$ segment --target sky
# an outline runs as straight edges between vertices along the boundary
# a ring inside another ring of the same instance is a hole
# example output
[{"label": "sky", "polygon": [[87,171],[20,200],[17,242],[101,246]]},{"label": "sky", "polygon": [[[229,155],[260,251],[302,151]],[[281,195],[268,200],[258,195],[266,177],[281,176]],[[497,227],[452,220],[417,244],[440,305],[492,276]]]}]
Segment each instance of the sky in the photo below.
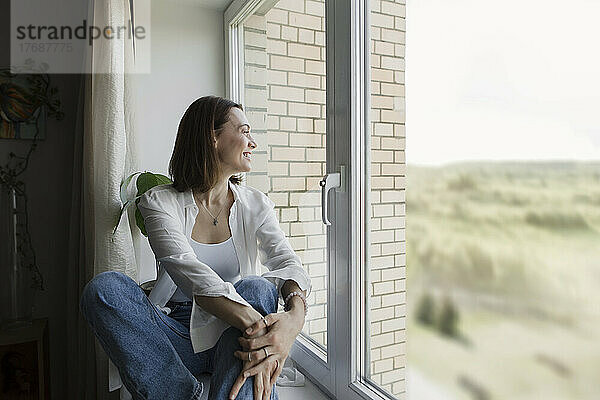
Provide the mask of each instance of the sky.
[{"label": "sky", "polygon": [[454,161],[471,160],[600,160],[600,31],[600,0],[572,0],[568,1],[512,0],[499,1],[483,0],[407,0],[406,20],[406,159],[408,164],[439,165]]}]

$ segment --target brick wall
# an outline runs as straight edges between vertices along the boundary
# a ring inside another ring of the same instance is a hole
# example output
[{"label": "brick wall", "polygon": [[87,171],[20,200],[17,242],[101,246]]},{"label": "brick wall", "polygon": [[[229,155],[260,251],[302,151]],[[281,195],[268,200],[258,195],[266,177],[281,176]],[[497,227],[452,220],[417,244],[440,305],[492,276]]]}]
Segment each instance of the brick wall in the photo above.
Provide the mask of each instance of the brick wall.
[{"label": "brick wall", "polygon": [[405,0],[397,1],[371,0],[371,116],[371,237],[370,254],[371,258],[370,273],[371,291],[371,378],[387,390],[400,398],[406,397],[405,373],[406,357],[406,341],[405,318],[406,309],[405,212],[405,90],[404,84],[405,24]]},{"label": "brick wall", "polygon": [[[325,173],[325,33],[324,2],[308,0],[280,0],[272,9],[254,14],[244,24],[244,103],[258,146],[253,162],[253,171],[247,175],[247,183],[267,193],[275,203],[281,226],[306,267],[313,281],[313,292],[309,299],[310,309],[304,332],[323,346],[327,345],[325,226],[320,221],[320,194],[318,182]],[[372,135],[371,168],[372,202],[370,279],[371,283],[370,378],[400,398],[405,395],[404,373],[405,361],[405,292],[404,191],[405,187],[404,80],[405,2],[371,0],[371,68]]]}]

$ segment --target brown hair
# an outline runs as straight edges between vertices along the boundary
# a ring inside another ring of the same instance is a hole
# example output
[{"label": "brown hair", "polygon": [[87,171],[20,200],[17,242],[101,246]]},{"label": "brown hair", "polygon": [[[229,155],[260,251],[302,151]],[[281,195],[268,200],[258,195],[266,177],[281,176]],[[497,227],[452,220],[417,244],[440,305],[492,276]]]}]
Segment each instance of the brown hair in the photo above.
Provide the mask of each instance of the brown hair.
[{"label": "brown hair", "polygon": [[[186,110],[179,124],[177,136],[168,171],[173,181],[173,185],[180,193],[189,189],[197,189],[201,192],[206,192],[216,185],[220,171],[216,149],[214,145],[214,139],[218,136],[217,132],[228,121],[229,111],[234,107],[243,110],[242,106],[230,100],[214,96],[205,96],[194,101]],[[241,176],[235,175],[229,178],[233,184],[241,184]]]}]

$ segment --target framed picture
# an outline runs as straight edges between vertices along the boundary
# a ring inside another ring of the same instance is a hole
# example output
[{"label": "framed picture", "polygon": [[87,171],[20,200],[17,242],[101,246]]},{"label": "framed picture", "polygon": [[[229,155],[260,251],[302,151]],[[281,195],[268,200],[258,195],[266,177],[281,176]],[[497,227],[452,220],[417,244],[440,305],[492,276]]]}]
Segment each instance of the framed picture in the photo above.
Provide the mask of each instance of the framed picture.
[{"label": "framed picture", "polygon": [[31,326],[0,333],[0,400],[34,400],[49,399],[49,375],[47,351],[47,319],[33,321]]},{"label": "framed picture", "polygon": [[41,73],[12,73],[8,68],[0,68],[0,139],[44,139],[46,135],[46,125],[48,117],[57,118],[62,114],[58,109],[61,105],[57,97],[58,89],[50,86],[50,75]]}]

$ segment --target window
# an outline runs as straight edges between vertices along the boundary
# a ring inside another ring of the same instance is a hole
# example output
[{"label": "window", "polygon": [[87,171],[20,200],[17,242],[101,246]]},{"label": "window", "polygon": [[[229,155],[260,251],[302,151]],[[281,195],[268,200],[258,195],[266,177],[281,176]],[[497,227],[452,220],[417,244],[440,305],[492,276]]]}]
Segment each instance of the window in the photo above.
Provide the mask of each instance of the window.
[{"label": "window", "polygon": [[[405,398],[405,335],[404,157],[404,4],[390,1],[372,1],[367,7],[360,1],[294,0],[243,1],[233,2],[224,15],[228,35],[229,96],[243,103],[258,144],[254,152],[253,169],[246,177],[248,184],[265,192],[275,202],[280,223],[295,250],[299,254],[313,281],[313,291],[309,299],[310,309],[303,333],[291,353],[301,369],[326,391],[340,399]],[[327,212],[333,225],[324,225],[320,180],[328,173],[340,173],[341,187],[330,192]]]}]

